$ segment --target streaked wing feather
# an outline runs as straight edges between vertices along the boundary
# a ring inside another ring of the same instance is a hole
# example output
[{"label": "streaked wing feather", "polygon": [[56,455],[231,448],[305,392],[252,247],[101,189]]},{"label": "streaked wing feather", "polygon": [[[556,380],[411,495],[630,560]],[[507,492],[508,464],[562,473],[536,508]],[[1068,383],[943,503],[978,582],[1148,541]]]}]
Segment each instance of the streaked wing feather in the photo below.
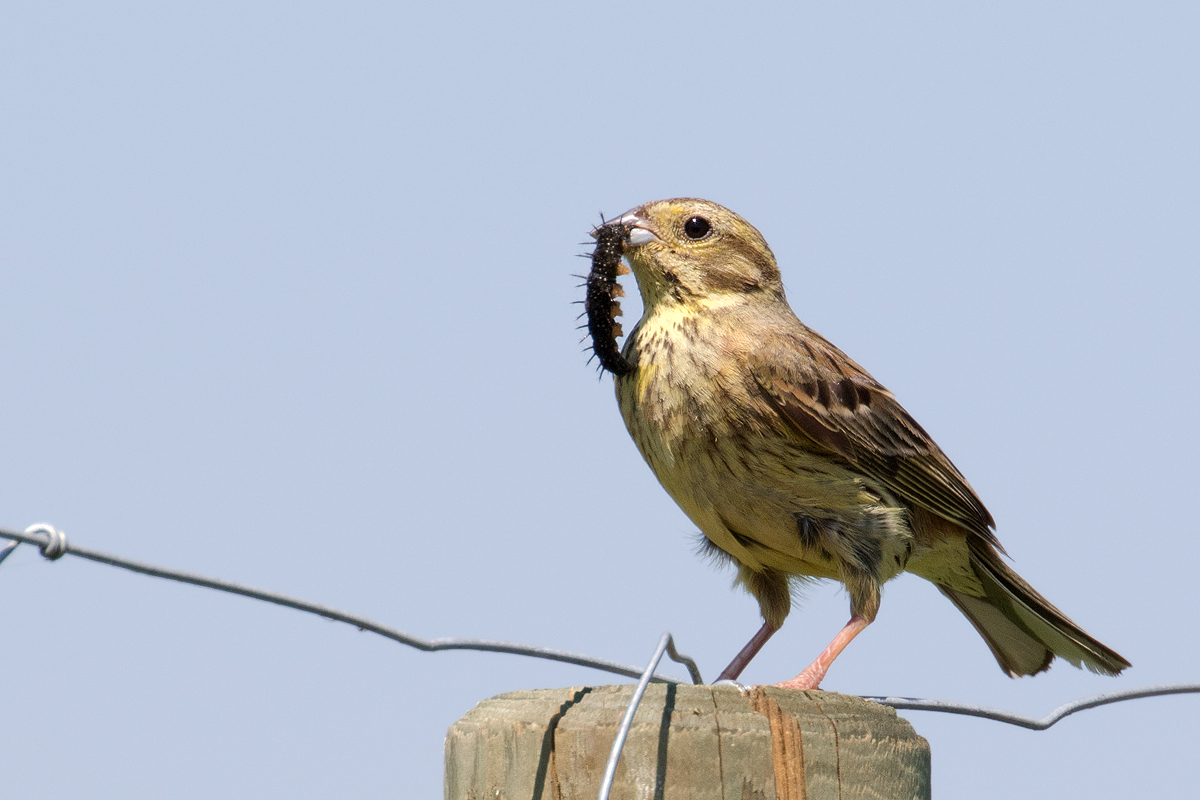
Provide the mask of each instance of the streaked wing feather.
[{"label": "streaked wing feather", "polygon": [[891,393],[833,345],[810,331],[811,338],[790,342],[793,346],[767,353],[751,367],[756,381],[768,401],[803,434],[875,479],[906,502],[915,503],[971,531],[993,546],[1000,547],[993,533],[993,519],[966,480],[926,432],[896,400]]}]

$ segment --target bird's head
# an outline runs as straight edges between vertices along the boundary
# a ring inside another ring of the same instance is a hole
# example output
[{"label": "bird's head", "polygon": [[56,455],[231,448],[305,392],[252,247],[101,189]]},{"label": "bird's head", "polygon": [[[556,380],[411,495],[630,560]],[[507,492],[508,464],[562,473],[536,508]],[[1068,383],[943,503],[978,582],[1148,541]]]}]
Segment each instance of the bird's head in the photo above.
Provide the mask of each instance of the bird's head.
[{"label": "bird's head", "polygon": [[703,199],[678,198],[648,203],[631,210],[606,224],[626,227],[630,233],[623,252],[636,277],[645,307],[649,309],[661,303],[691,302],[723,294],[750,294],[765,293],[783,298],[783,289],[775,259],[763,236],[743,218],[723,206]]}]

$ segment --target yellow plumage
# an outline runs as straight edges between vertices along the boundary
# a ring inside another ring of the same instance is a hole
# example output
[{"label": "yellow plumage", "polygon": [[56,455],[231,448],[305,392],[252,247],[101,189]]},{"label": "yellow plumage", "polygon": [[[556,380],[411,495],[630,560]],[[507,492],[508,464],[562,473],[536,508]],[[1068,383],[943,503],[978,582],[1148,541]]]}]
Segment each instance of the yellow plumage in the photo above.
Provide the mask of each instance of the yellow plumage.
[{"label": "yellow plumage", "polygon": [[800,322],[787,303],[774,256],[758,231],[731,211],[706,200],[678,199],[647,204],[609,223],[622,229],[624,251],[641,291],[645,311],[621,352],[630,369],[616,378],[616,395],[629,433],[666,490],[705,535],[713,551],[737,564],[739,582],[759,600],[765,626],[722,676],[734,677],[783,621],[790,609],[789,580],[808,577],[837,579],[848,588],[853,619],[811,667],[784,686],[815,687],[841,649],[876,617],[882,583],[907,570],[934,582],[972,621],[1009,675],[1030,674],[1045,669],[1056,654],[1098,672],[1115,675],[1129,663],[1082,631],[1010,570],[999,557],[991,516],[958,470],[885,388],[842,352]]}]

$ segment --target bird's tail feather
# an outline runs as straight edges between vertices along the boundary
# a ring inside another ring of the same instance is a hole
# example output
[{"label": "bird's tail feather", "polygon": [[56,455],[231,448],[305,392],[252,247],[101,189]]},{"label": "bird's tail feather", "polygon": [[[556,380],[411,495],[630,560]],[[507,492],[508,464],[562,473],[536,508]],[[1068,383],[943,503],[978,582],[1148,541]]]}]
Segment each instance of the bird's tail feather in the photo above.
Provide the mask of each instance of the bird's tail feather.
[{"label": "bird's tail feather", "polygon": [[970,562],[986,594],[980,598],[939,584],[939,588],[971,622],[986,642],[1003,670],[1011,676],[1032,675],[1048,669],[1055,656],[1060,656],[1074,665],[1101,674],[1114,676],[1131,665],[1127,660],[1086,633],[1007,566],[987,543],[970,541]]}]

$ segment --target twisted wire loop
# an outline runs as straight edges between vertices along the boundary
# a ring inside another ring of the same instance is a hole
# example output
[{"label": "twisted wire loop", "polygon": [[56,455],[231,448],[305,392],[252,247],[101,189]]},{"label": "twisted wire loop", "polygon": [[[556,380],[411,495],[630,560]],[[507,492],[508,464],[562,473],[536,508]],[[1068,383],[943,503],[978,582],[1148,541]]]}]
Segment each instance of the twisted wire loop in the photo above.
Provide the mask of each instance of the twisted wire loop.
[{"label": "twisted wire loop", "polygon": [[30,542],[37,544],[43,556],[52,561],[60,558],[69,552],[69,547],[64,533],[47,523],[37,523],[26,528],[24,533],[31,536],[39,534],[45,535],[45,541]]},{"label": "twisted wire loop", "polygon": [[[65,554],[151,576],[209,588],[287,607],[351,625],[425,652],[448,650],[470,650],[507,653],[578,665],[632,678],[640,677],[644,670],[609,660],[547,648],[500,641],[459,638],[424,639],[378,623],[367,618],[281,594],[222,580],[148,564],[104,553],[68,543],[61,532],[46,524],[37,524],[21,532],[0,528],[0,537],[37,546],[46,558],[54,560]],[[671,658],[687,667],[694,681],[701,682],[699,671],[691,658],[674,653]],[[651,677],[654,682],[679,684],[684,682],[674,677],[656,673]],[[0,555],[0,560],[11,551],[11,546]]]},{"label": "twisted wire loop", "polygon": [[[608,800],[618,762],[635,714],[653,674],[666,651],[675,652],[674,643],[671,633],[666,631],[662,636],[650,661],[642,674],[628,705],[614,741],[606,766],[598,795],[598,800]],[[699,683],[698,672],[695,677]],[[673,654],[672,659],[679,661]]]},{"label": "twisted wire loop", "polygon": [[1032,718],[993,708],[945,701],[910,698],[865,696],[864,698],[900,710],[915,710],[932,711],[978,717],[1006,723],[1033,730],[1046,730],[1060,720],[1077,712],[1121,701],[1178,694],[1200,693],[1200,683],[1186,683],[1143,687],[1100,694],[1078,699],[1061,706],[1042,718]]}]

